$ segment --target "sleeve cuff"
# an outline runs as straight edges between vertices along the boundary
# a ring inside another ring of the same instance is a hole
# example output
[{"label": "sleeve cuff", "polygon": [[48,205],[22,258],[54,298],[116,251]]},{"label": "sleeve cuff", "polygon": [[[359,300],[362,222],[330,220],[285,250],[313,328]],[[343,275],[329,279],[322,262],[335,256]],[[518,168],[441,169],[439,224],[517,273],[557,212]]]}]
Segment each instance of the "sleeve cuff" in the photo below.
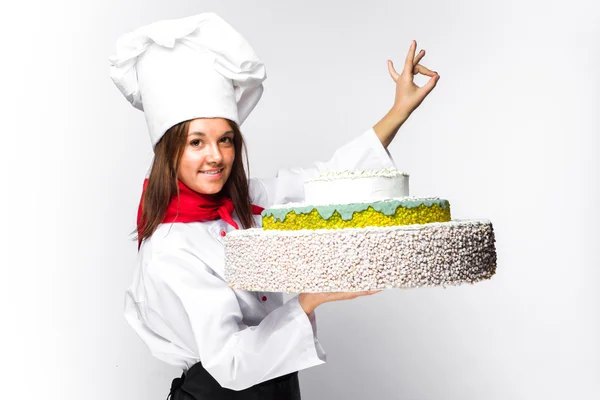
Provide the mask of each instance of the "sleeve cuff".
[{"label": "sleeve cuff", "polygon": [[[306,339],[304,343],[306,356],[305,362],[308,364],[305,368],[312,366],[321,364],[326,362],[326,355],[316,335],[316,326],[313,326],[312,322],[299,303],[298,295],[288,302],[290,307],[290,311],[293,315],[294,319],[298,325],[300,331]],[[314,312],[310,314],[314,317]]]},{"label": "sleeve cuff", "polygon": [[360,137],[365,140],[369,147],[373,149],[376,159],[381,160],[382,163],[387,165],[382,168],[382,169],[391,167],[396,168],[396,165],[391,154],[388,149],[383,146],[380,140],[375,132],[373,128],[372,128],[363,133],[364,134]]}]

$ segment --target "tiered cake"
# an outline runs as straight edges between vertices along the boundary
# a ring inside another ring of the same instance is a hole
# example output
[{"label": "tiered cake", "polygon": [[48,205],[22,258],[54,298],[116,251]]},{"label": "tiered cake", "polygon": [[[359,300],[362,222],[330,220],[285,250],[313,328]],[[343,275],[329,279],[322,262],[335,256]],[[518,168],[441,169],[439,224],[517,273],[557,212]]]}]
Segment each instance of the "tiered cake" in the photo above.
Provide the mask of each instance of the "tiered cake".
[{"label": "tiered cake", "polygon": [[402,287],[458,285],[490,278],[495,273],[496,263],[495,241],[491,222],[484,220],[451,221],[449,201],[443,199],[409,197],[408,175],[391,169],[386,170],[353,172],[347,171],[322,173],[318,178],[305,183],[305,203],[277,205],[262,212],[263,227],[232,232],[226,237],[225,268],[226,278],[232,288],[261,291],[293,292],[354,291]]}]

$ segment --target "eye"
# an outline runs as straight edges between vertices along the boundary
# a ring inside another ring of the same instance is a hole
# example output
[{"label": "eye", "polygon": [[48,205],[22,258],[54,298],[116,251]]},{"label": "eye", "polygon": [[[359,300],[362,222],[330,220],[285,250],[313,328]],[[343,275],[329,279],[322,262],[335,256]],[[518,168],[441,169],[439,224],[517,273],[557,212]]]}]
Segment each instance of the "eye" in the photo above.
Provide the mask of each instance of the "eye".
[{"label": "eye", "polygon": [[223,137],[221,140],[222,142],[227,143],[233,143],[233,139],[230,137]]},{"label": "eye", "polygon": [[200,139],[195,139],[191,141],[190,140],[190,145],[195,147],[200,145],[201,142]]}]

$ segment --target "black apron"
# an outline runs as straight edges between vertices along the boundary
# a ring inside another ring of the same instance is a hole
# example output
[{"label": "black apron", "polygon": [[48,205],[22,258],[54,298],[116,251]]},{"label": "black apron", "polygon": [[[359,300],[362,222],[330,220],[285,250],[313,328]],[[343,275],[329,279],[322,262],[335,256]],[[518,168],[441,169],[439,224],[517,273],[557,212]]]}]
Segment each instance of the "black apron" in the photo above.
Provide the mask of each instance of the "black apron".
[{"label": "black apron", "polygon": [[171,390],[167,399],[176,400],[301,400],[298,376],[298,372],[295,372],[263,382],[249,388],[240,391],[236,391],[222,387],[204,368],[199,361],[179,378],[174,379],[171,386]]}]

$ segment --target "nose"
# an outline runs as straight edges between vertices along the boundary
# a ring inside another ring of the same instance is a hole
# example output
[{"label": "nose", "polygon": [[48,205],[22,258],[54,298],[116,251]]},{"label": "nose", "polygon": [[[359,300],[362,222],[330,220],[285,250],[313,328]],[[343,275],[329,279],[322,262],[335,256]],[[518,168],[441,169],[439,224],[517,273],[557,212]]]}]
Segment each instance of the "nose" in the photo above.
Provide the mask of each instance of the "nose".
[{"label": "nose", "polygon": [[221,162],[223,158],[221,151],[217,143],[212,143],[209,148],[209,152],[207,157],[207,161],[217,164],[221,163]]}]

